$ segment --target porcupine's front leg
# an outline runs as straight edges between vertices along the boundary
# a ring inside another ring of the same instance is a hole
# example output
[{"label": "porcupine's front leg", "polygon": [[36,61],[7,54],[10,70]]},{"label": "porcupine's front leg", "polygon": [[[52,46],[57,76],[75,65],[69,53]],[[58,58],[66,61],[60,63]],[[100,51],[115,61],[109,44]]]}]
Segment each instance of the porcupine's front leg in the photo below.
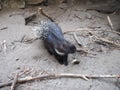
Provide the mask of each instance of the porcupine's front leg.
[{"label": "porcupine's front leg", "polygon": [[53,48],[51,48],[51,46],[45,42],[44,46],[45,44],[45,47],[50,55],[53,55],[54,51],[53,52]]},{"label": "porcupine's front leg", "polygon": [[68,64],[68,60],[67,62],[68,56],[67,54],[62,57],[63,63],[66,67]]},{"label": "porcupine's front leg", "polygon": [[57,54],[55,54],[56,59],[57,59],[60,64],[64,64],[66,67],[68,64],[68,60],[67,62],[68,55],[66,54],[62,56]]},{"label": "porcupine's front leg", "polygon": [[50,55],[53,55],[53,52],[51,50],[47,50]]}]

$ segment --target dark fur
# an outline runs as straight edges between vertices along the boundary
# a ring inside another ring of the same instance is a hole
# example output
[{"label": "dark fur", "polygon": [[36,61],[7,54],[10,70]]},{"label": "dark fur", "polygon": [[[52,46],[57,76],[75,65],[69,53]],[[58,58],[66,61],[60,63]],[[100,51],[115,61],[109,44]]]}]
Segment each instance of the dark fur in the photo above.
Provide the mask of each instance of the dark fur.
[{"label": "dark fur", "polygon": [[[55,23],[53,22],[49,22],[47,26],[48,26],[48,35],[46,39],[44,41],[45,46],[50,54],[55,56],[59,63],[61,64],[68,65],[68,61],[67,60],[69,52],[70,53],[74,53],[76,51],[76,47],[68,41],[66,40],[65,39],[62,32],[61,28]],[[56,53],[55,49],[56,49],[61,52],[66,53],[64,55],[60,55]]]}]

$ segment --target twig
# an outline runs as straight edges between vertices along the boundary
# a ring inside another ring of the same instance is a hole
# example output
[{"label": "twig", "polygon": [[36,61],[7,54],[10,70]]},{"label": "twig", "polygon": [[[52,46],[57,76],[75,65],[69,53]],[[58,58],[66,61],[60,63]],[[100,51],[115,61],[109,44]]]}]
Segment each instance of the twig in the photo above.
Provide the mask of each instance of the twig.
[{"label": "twig", "polygon": [[71,30],[63,32],[65,34],[72,32],[85,31],[93,30],[94,29],[86,28],[78,28],[80,29],[72,30]]},{"label": "twig", "polygon": [[120,35],[120,32],[119,32],[112,30],[99,30],[88,28],[78,28],[80,29],[72,30],[71,30],[63,32],[65,34],[72,32],[85,31],[103,31],[112,32]]},{"label": "twig", "polygon": [[73,15],[80,20],[82,19],[82,18],[75,14]]},{"label": "twig", "polygon": [[45,13],[44,12],[42,8],[38,8],[38,14],[39,12],[46,17],[53,22],[55,21],[49,16]]},{"label": "twig", "polygon": [[120,48],[120,44],[117,43],[106,39],[105,38],[101,38],[96,36],[96,38],[102,41],[116,46]]},{"label": "twig", "polygon": [[113,31],[113,25],[111,20],[109,16],[107,16],[107,19],[110,26]]},{"label": "twig", "polygon": [[23,36],[20,41],[22,43],[24,40],[26,36],[27,35],[23,35]]},{"label": "twig", "polygon": [[[50,74],[48,75],[42,75],[34,77],[29,77],[18,79],[16,83],[24,83],[30,81],[38,80],[39,78],[39,80],[50,79],[63,78],[81,78],[85,80],[89,80],[89,78],[120,78],[120,75],[89,75],[75,74]],[[5,83],[0,84],[0,88],[7,86],[10,86],[12,84],[12,80],[11,82]]]},{"label": "twig", "polygon": [[120,47],[120,44],[117,43],[104,38],[99,37],[95,35],[94,36],[95,38],[104,42],[114,45],[118,47]]},{"label": "twig", "polygon": [[3,42],[1,42],[1,48],[4,52],[6,55],[7,49],[7,45],[6,40],[3,40]]},{"label": "twig", "polygon": [[3,30],[9,28],[7,27],[4,27],[0,28],[0,30]]},{"label": "twig", "polygon": [[37,13],[35,12],[36,13],[31,13],[27,15],[24,15],[25,23],[26,26],[28,23],[29,22],[35,18]]},{"label": "twig", "polygon": [[23,13],[19,12],[16,12],[18,13],[14,12],[10,14],[9,17],[11,17],[15,15],[23,15],[25,13],[21,12]]},{"label": "twig", "polygon": [[104,38],[102,38],[94,34],[90,31],[89,32],[90,34],[97,39],[106,43],[114,45],[120,48],[120,44],[109,40]]},{"label": "twig", "polygon": [[[24,83],[28,81],[31,81],[39,79],[39,80],[52,77],[55,75],[42,75],[40,76],[34,77],[30,77],[22,78],[17,80],[17,83]],[[12,80],[11,82],[5,83],[0,84],[0,88],[7,86],[10,86],[12,84]]]},{"label": "twig", "polygon": [[81,46],[82,46],[82,45],[77,37],[77,36],[74,32],[73,34],[74,38],[78,45]]},{"label": "twig", "polygon": [[28,68],[26,69],[24,69],[20,74],[19,72],[19,77],[25,74],[30,72],[30,69]]},{"label": "twig", "polygon": [[18,77],[18,73],[16,74],[11,87],[11,90],[15,90],[15,84],[17,83]]},{"label": "twig", "polygon": [[33,42],[39,39],[36,38],[35,40],[35,38],[25,39],[24,35],[21,40],[14,40],[14,42],[18,42],[28,44]]}]

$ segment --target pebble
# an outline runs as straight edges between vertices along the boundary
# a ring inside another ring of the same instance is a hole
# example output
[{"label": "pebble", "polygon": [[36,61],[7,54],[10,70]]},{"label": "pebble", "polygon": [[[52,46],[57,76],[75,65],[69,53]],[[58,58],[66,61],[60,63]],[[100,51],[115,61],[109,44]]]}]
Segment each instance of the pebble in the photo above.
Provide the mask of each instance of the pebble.
[{"label": "pebble", "polygon": [[72,62],[72,64],[79,64],[81,62],[79,61],[76,59],[75,58]]}]

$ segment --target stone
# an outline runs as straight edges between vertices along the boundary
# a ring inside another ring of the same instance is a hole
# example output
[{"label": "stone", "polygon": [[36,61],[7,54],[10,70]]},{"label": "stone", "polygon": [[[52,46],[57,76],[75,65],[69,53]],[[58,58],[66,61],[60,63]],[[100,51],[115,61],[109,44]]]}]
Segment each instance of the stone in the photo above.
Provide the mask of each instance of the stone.
[{"label": "stone", "polygon": [[27,4],[29,4],[33,5],[42,3],[44,0],[27,0]]},{"label": "stone", "polygon": [[1,2],[2,4],[1,0],[0,1],[0,10],[2,9],[2,5]]},{"label": "stone", "polygon": [[20,9],[25,8],[25,0],[11,0],[10,2],[9,0],[10,7],[13,8],[22,8]]},{"label": "stone", "polygon": [[23,9],[25,8],[25,0],[19,0],[19,2],[17,2],[18,6],[18,8]]}]

